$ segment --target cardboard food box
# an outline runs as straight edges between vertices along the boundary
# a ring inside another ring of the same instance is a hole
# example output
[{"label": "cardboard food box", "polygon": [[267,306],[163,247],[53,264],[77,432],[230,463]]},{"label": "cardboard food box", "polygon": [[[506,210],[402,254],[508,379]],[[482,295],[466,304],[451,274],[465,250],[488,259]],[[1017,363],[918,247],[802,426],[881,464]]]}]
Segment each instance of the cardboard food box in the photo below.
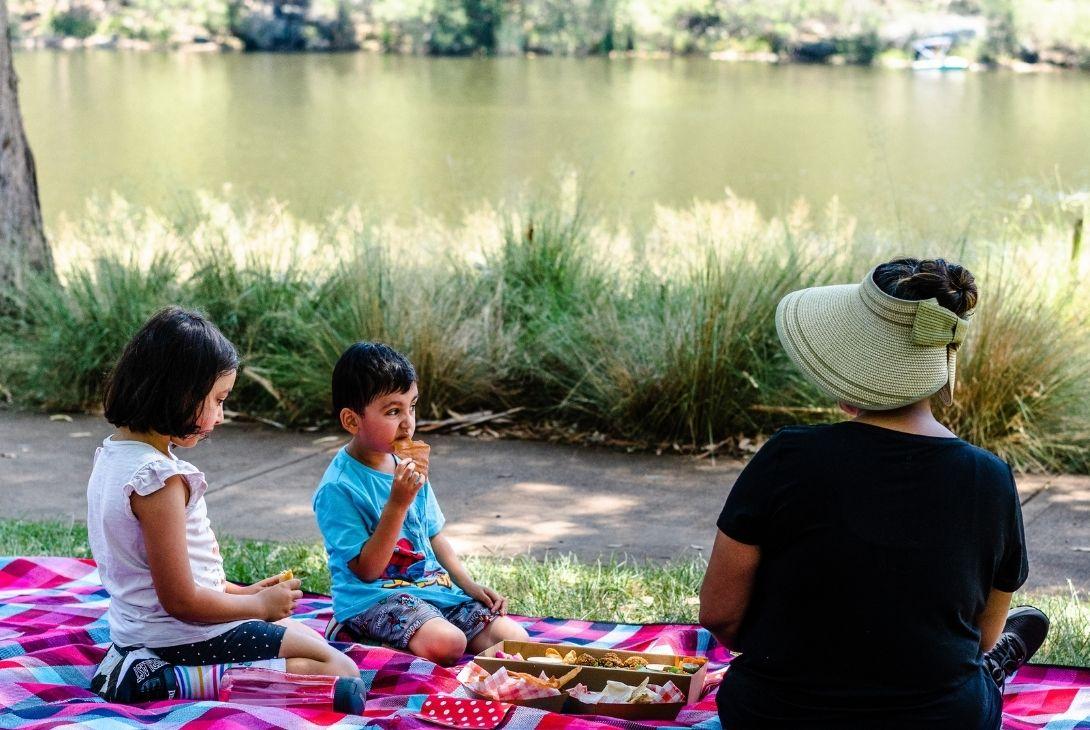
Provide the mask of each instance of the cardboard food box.
[{"label": "cardboard food box", "polygon": [[[496,663],[487,665],[481,661],[483,654],[474,659],[477,664],[491,673],[497,671],[501,666],[505,666],[510,671],[520,671],[529,673],[537,676],[543,671],[548,678],[560,677],[571,671],[572,667],[555,664],[538,668],[529,668],[529,663],[507,660],[491,659]],[[566,704],[570,699],[565,690],[575,686],[578,677],[558,687],[561,694],[554,696],[520,700],[503,700],[509,703],[559,713],[564,711]],[[493,699],[476,693],[466,687],[467,691],[482,699]],[[498,644],[490,649],[500,648],[502,644]]]},{"label": "cardboard food box", "polygon": [[[573,714],[595,714],[631,719],[674,719],[684,704],[697,702],[700,698],[706,676],[706,666],[702,666],[697,672],[681,674],[643,669],[596,667],[582,667],[581,672],[561,688],[563,698],[567,698],[562,711]],[[540,661],[546,649],[552,648],[564,654],[572,650],[599,658],[610,652],[624,659],[634,656],[641,657],[651,664],[674,665],[675,655],[591,648],[574,645],[531,642],[505,641],[488,648],[474,659],[477,664],[492,673],[502,666],[510,670],[526,672],[536,675],[543,671],[548,677],[561,676],[572,669],[572,665]],[[687,703],[625,704],[608,703],[586,704],[569,697],[565,691],[580,683],[584,684],[592,691],[600,691],[610,679],[634,686],[640,683],[648,677],[651,684],[663,686],[670,680],[687,698]],[[520,654],[524,660],[497,658],[499,652],[506,654]]]}]

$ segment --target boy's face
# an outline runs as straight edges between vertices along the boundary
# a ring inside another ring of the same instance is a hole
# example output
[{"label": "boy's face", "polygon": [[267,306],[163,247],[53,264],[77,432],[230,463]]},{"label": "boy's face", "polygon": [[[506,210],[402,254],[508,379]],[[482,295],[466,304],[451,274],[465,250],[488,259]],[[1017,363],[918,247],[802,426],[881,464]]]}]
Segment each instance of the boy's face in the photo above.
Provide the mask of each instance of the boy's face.
[{"label": "boy's face", "polygon": [[402,393],[396,392],[380,395],[365,407],[362,414],[357,414],[348,409],[342,410],[341,417],[342,425],[353,435],[353,439],[359,447],[367,451],[379,453],[392,453],[392,441],[407,437],[411,438],[415,431],[416,419],[416,406],[418,398],[418,386],[414,382],[407,391]]}]

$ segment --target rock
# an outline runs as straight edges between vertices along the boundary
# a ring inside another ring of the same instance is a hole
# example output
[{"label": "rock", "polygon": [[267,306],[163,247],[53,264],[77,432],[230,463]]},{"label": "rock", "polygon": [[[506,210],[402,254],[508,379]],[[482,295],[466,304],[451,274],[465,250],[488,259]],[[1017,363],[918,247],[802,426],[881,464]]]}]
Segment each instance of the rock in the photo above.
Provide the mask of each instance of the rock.
[{"label": "rock", "polygon": [[817,40],[803,40],[796,44],[792,50],[792,54],[795,59],[803,62],[820,63],[827,61],[831,56],[837,52],[837,46],[833,41],[826,39],[821,39]]},{"label": "rock", "polygon": [[1066,68],[1072,68],[1078,66],[1078,55],[1073,49],[1062,47],[1055,47],[1042,50],[1039,55],[1040,62]]},{"label": "rock", "polygon": [[221,49],[219,44],[208,42],[193,42],[179,45],[175,48],[180,52],[189,53],[219,53]]},{"label": "rock", "polygon": [[118,42],[118,37],[114,35],[95,34],[85,39],[83,43],[84,47],[96,49],[116,49]]}]

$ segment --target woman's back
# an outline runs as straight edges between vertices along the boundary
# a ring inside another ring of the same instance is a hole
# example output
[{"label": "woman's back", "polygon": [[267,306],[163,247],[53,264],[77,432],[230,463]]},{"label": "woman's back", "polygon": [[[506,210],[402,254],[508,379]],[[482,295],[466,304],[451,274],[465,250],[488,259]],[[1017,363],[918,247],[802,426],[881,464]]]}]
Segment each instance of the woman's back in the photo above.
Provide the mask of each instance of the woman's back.
[{"label": "woman's back", "polygon": [[853,720],[872,727],[896,727],[896,717],[919,727],[974,727],[980,720],[965,714],[985,705],[972,697],[990,689],[981,683],[979,630],[975,624],[991,589],[1015,591],[1028,572],[1017,492],[1009,468],[998,458],[959,439],[910,434],[856,422],[785,429],[776,434],[746,468],[731,493],[717,526],[724,534],[740,542],[760,546],[760,561],[750,601],[733,648],[743,653],[733,663],[718,697],[726,726],[759,727],[796,718],[806,726],[850,727]]}]

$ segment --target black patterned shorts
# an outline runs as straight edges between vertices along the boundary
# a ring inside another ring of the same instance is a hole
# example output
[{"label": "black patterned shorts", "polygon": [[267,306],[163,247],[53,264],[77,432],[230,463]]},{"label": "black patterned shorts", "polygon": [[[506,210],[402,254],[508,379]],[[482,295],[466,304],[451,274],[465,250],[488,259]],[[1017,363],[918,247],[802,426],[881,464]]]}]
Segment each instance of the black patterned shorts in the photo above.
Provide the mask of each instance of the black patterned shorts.
[{"label": "black patterned shorts", "polygon": [[258,620],[245,622],[223,634],[201,642],[151,649],[162,659],[173,664],[187,666],[256,661],[277,658],[279,653],[286,628],[280,625]]},{"label": "black patterned shorts", "polygon": [[496,616],[491,610],[478,601],[471,599],[452,606],[439,608],[422,599],[406,593],[398,593],[384,599],[365,611],[343,622],[343,631],[355,641],[367,640],[389,645],[402,650],[406,649],[411,639],[424,623],[435,618],[443,618],[463,632],[468,642],[476,637]]}]

